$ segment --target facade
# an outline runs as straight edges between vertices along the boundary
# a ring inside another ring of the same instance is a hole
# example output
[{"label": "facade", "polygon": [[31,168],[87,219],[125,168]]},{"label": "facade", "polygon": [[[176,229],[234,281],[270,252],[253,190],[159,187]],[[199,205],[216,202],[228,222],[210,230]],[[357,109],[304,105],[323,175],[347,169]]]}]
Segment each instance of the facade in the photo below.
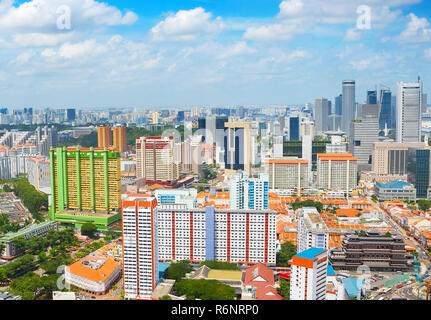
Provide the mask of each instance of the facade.
[{"label": "facade", "polygon": [[416,201],[416,190],[414,186],[404,181],[390,181],[392,182],[384,183],[376,182],[375,189],[375,193],[377,197],[380,201],[395,200],[401,200]]},{"label": "facade", "polygon": [[357,187],[357,158],[347,152],[342,154],[318,154],[318,161],[317,169],[318,175],[318,183],[319,189],[330,190],[341,190],[349,192]]},{"label": "facade", "polygon": [[391,129],[392,127],[392,109],[391,105],[392,101],[392,94],[389,88],[383,88],[380,92],[380,107],[379,126],[380,130],[384,130],[386,128]]},{"label": "facade", "polygon": [[343,115],[342,114],[342,94],[338,95],[340,96],[335,97],[335,114],[339,116]]},{"label": "facade", "polygon": [[321,135],[326,131],[329,129],[329,116],[331,113],[330,105],[329,104],[328,99],[324,98],[320,98],[315,100],[315,117],[314,115],[315,122],[315,127],[316,135]]},{"label": "facade", "polygon": [[174,158],[174,141],[173,137],[137,137],[136,143],[137,178],[145,178],[146,184],[150,185],[155,184],[167,185],[175,183],[180,177],[178,163],[175,163]]},{"label": "facade", "polygon": [[417,83],[405,83],[401,82],[397,83],[397,100],[396,104],[397,110],[397,142],[401,143],[406,142],[421,142],[421,132],[422,114],[421,110],[422,106],[422,82],[420,81]]},{"label": "facade", "polygon": [[74,223],[78,226],[88,222],[95,223],[100,229],[105,229],[120,219],[121,197],[120,153],[113,149],[87,148],[63,148],[51,149],[50,153],[51,175],[51,199],[50,218],[65,223]]},{"label": "facade", "polygon": [[269,189],[296,189],[300,190],[309,186],[309,169],[308,171],[309,164],[307,160],[273,159],[267,160],[267,170],[269,178]]},{"label": "facade", "polygon": [[407,174],[408,154],[409,149],[421,149],[425,147],[426,143],[422,142],[410,143],[382,142],[376,142],[373,144],[372,159],[372,171],[379,175],[402,175]]},{"label": "facade", "polygon": [[111,128],[108,126],[101,126],[103,127],[98,127],[98,148],[107,148],[112,146],[112,139]]},{"label": "facade", "polygon": [[359,266],[364,265],[368,266],[372,271],[409,271],[412,266],[405,249],[405,244],[403,240],[400,236],[396,236],[386,237],[377,232],[368,231],[365,236],[351,235],[346,235],[343,241],[342,248],[336,248],[332,250],[329,256],[329,260],[331,264],[335,269],[350,270],[356,270]]},{"label": "facade", "polygon": [[378,141],[379,135],[379,108],[377,104],[364,104],[362,111],[362,118],[355,120],[350,123],[350,129],[349,150],[353,155],[353,156],[358,158],[358,166],[360,171],[369,171],[371,168],[371,156],[374,142]]},{"label": "facade", "polygon": [[243,209],[260,210],[264,210],[268,209],[269,186],[268,177],[266,174],[261,174],[259,178],[249,178],[246,172],[234,175],[231,179],[230,186],[230,209],[239,210]]},{"label": "facade", "polygon": [[157,200],[160,205],[172,204],[179,205],[185,205],[187,209],[192,209],[197,207],[197,189],[176,189],[172,190],[164,189],[159,189],[155,191],[155,196]]},{"label": "facade", "polygon": [[367,92],[367,104],[376,105],[377,105],[377,90],[372,90]]},{"label": "facade", "polygon": [[58,231],[58,222],[51,221],[47,221],[39,224],[34,224],[26,227],[22,229],[15,233],[9,233],[0,238],[0,242],[6,246],[4,250],[3,255],[0,251],[0,256],[12,258],[22,253],[16,248],[14,244],[14,240],[19,237],[23,237],[27,240],[33,237],[42,237],[46,235],[48,231],[53,230]]},{"label": "facade", "polygon": [[302,208],[298,210],[298,218],[297,247],[297,253],[307,250],[311,248],[318,248],[328,250],[329,246],[329,230],[320,215],[316,208]]},{"label": "facade", "polygon": [[159,260],[168,261],[179,261],[186,260],[196,262],[208,260],[224,261],[234,263],[252,264],[260,262],[270,265],[276,265],[276,212],[268,210],[215,210],[212,206],[204,209],[188,209],[159,206],[158,217],[158,239]]},{"label": "facade", "polygon": [[197,175],[202,176],[203,172],[202,171],[202,136],[198,135],[187,138],[183,143],[182,146],[181,171],[184,173],[192,173]]},{"label": "facade", "polygon": [[[298,117],[290,117],[289,120],[289,140],[294,141],[298,141],[300,137],[300,118]],[[283,128],[280,130],[283,131]]]},{"label": "facade", "polygon": [[355,96],[355,86],[356,84],[354,80],[344,80],[342,84],[343,88],[342,99],[342,122],[341,120],[342,127],[342,131],[346,132],[347,136],[350,136],[350,125],[351,121],[355,119],[355,107],[356,103]]},{"label": "facade", "polygon": [[251,175],[251,159],[250,148],[251,144],[250,137],[250,123],[246,122],[226,122],[225,125],[226,130],[226,134],[224,144],[224,149],[225,153],[224,157],[225,169],[230,170],[239,170],[246,171],[248,175]]},{"label": "facade", "polygon": [[156,198],[143,196],[139,197],[129,197],[123,203],[122,208],[123,222],[122,220],[123,234],[123,285],[126,299],[149,300],[159,281],[158,261],[159,255],[159,250],[158,237],[159,233],[158,228],[163,226],[158,222],[159,216]]},{"label": "facade", "polygon": [[293,256],[292,260],[288,262],[291,266],[290,291],[290,300],[326,300],[327,272],[328,261],[327,258],[327,250],[316,248],[311,248]]},{"label": "facade", "polygon": [[28,159],[27,165],[28,171],[27,171],[29,183],[33,185],[37,191],[46,193],[50,194],[51,183],[50,170],[50,163],[48,158],[42,157],[32,158]]},{"label": "facade", "polygon": [[119,151],[121,153],[123,153],[127,151],[127,138],[126,127],[114,127],[113,130],[113,147]]},{"label": "facade", "polygon": [[414,181],[416,189],[416,197],[419,199],[431,199],[431,149],[427,148],[425,149],[420,149],[416,150],[416,160],[415,177]]}]

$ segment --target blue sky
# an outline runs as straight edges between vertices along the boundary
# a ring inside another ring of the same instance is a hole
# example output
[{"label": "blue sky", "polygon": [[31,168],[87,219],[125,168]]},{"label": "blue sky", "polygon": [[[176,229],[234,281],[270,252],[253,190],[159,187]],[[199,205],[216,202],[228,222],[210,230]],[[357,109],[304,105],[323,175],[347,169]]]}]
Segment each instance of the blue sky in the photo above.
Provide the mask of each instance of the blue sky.
[{"label": "blue sky", "polygon": [[[415,81],[421,74],[426,92],[431,92],[431,1],[411,0],[205,0],[166,0],[152,1],[108,0],[103,2],[94,0],[42,0],[22,1],[0,0],[0,105],[11,108],[28,106],[39,107],[143,107],[241,105],[280,105],[313,103],[317,97],[326,97],[332,100],[340,93],[342,79],[355,79],[357,83],[357,102],[364,102],[366,91],[382,84],[388,86],[395,92],[396,81]],[[358,28],[358,7],[366,5],[370,10],[370,28]],[[65,11],[56,11],[65,6],[70,11],[71,29],[58,29],[57,22]]]}]

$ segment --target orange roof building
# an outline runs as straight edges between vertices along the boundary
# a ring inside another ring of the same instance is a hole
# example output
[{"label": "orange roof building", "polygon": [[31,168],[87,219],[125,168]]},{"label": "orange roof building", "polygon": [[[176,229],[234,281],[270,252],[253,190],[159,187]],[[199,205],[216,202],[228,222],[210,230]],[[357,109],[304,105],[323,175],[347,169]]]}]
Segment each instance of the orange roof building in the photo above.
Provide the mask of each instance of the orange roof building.
[{"label": "orange roof building", "polygon": [[121,277],[122,271],[122,265],[119,259],[109,256],[104,255],[103,253],[93,256],[88,256],[65,268],[65,279],[67,283],[76,286],[84,291],[94,295],[102,295],[107,294],[114,283],[118,282]]}]

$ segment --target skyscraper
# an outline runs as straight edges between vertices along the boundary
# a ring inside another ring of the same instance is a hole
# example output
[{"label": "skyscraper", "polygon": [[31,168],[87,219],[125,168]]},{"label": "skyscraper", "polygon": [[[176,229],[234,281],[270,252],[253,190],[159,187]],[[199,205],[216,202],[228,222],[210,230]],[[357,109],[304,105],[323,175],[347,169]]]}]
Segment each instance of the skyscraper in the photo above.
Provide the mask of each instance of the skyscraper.
[{"label": "skyscraper", "polygon": [[370,105],[377,104],[377,91],[375,90],[371,91],[368,91],[367,94],[367,104],[372,104]]},{"label": "skyscraper", "polygon": [[342,114],[342,94],[341,94],[335,98],[335,114],[341,116]]},{"label": "skyscraper", "polygon": [[300,122],[299,124],[300,118],[298,117],[290,117],[289,120],[289,140],[294,141],[299,141],[299,136]]},{"label": "skyscraper", "polygon": [[422,113],[426,113],[427,111],[427,106],[428,108],[427,103],[428,105],[427,95],[428,94],[424,93],[422,95]]},{"label": "skyscraper", "polygon": [[380,108],[379,125],[379,129],[382,130],[386,127],[389,129],[393,128],[392,127],[392,94],[389,88],[382,88],[380,92]]},{"label": "skyscraper", "polygon": [[158,218],[157,199],[152,197],[139,196],[127,198],[122,205],[122,214],[123,218],[122,222],[123,236],[123,263],[124,273],[123,284],[126,299],[149,300],[159,281],[158,258]]},{"label": "skyscraper", "polygon": [[224,143],[225,159],[225,169],[230,170],[241,170],[246,171],[248,175],[251,175],[251,158],[250,149],[251,145],[250,130],[250,122],[225,122],[226,134]]},{"label": "skyscraper", "polygon": [[67,109],[66,112],[67,116],[67,120],[70,121],[74,121],[76,118],[76,110],[74,109]]},{"label": "skyscraper", "polygon": [[421,129],[422,115],[421,111],[422,105],[422,83],[420,80],[416,83],[408,83],[398,82],[397,87],[397,142],[421,142]]},{"label": "skyscraper", "polygon": [[79,225],[89,222],[95,223],[99,228],[106,229],[120,219],[121,199],[120,155],[115,149],[71,148],[50,149],[51,177],[51,201],[50,218],[60,222],[73,223]]},{"label": "skyscraper", "polygon": [[230,209],[235,210],[249,209],[254,210],[264,210],[268,209],[269,183],[269,177],[265,174],[261,174],[259,178],[249,178],[247,174],[243,172],[232,177],[230,185]]},{"label": "skyscraper", "polygon": [[115,148],[122,153],[126,151],[127,151],[127,142],[126,127],[114,127],[113,130],[113,144],[114,148]]},{"label": "skyscraper", "polygon": [[100,126],[102,127],[98,127],[98,147],[101,148],[105,148],[112,146],[112,139],[111,128],[108,126]]},{"label": "skyscraper", "polygon": [[355,95],[355,80],[344,80],[342,84],[343,85],[342,104],[342,131],[346,132],[346,136],[350,136],[350,125],[351,121],[355,119],[355,106],[356,102]]},{"label": "skyscraper", "polygon": [[328,130],[329,126],[329,116],[331,112],[330,106],[327,98],[318,98],[315,102],[315,125],[316,135],[321,135],[326,131]]},{"label": "skyscraper", "polygon": [[349,146],[349,149],[353,156],[358,158],[358,167],[360,171],[369,171],[371,168],[371,157],[373,149],[373,143],[377,142],[379,137],[379,108],[377,104],[364,104],[362,117],[351,122]]}]

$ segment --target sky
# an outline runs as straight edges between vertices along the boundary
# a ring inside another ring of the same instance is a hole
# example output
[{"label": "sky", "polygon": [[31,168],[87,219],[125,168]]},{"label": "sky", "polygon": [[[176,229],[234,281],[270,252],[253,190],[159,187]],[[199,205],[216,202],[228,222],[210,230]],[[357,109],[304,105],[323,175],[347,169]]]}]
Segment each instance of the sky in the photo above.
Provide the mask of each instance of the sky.
[{"label": "sky", "polygon": [[415,82],[420,74],[424,84],[424,92],[431,92],[431,1],[411,0],[161,0],[154,1],[110,0],[38,0],[24,1],[0,0],[0,106],[12,108],[33,107],[75,107],[79,108],[106,107],[113,108],[227,106],[263,106],[313,103],[316,98],[325,97],[333,100],[341,91],[342,79],[355,79],[357,84],[356,100],[360,103],[364,102],[367,90],[387,86],[395,93],[397,81]]}]

